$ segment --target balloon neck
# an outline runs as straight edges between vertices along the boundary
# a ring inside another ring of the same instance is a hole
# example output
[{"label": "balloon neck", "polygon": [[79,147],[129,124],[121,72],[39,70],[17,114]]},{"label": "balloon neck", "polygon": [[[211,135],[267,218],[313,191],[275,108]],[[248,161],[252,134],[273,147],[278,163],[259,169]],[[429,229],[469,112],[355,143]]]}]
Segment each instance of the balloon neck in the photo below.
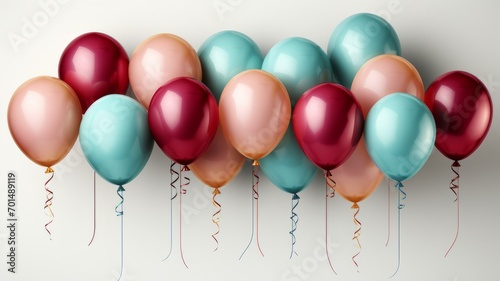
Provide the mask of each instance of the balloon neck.
[{"label": "balloon neck", "polygon": [[352,206],[351,205],[351,209],[359,209],[359,204],[358,206],[357,202],[354,202]]},{"label": "balloon neck", "polygon": [[256,159],[254,159],[253,162],[252,166],[259,166],[260,164],[258,160]]},{"label": "balloon neck", "polygon": [[47,168],[45,172],[46,173],[53,173],[54,171],[50,166],[48,167]]},{"label": "balloon neck", "polygon": [[294,193],[292,199],[292,200],[296,200],[300,199],[300,198],[297,193]]},{"label": "balloon neck", "polygon": [[220,188],[214,188],[213,192],[212,193],[213,195],[217,195],[221,193],[219,189]]},{"label": "balloon neck", "polygon": [[453,162],[452,167],[461,167],[460,163],[458,161],[454,161],[454,164]]},{"label": "balloon neck", "polygon": [[124,192],[125,190],[123,186],[121,185],[120,184],[117,190],[119,192]]},{"label": "balloon neck", "polygon": [[189,169],[188,165],[182,165],[181,171],[190,171],[190,167]]},{"label": "balloon neck", "polygon": [[400,181],[398,181],[395,186],[395,187],[399,188],[404,187],[403,183]]}]

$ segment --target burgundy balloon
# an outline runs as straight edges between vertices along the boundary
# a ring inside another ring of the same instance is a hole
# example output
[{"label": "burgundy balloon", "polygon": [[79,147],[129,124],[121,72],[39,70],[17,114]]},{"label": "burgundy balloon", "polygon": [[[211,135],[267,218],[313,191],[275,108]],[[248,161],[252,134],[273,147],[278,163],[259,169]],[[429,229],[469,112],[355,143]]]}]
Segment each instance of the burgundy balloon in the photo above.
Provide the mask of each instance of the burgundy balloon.
[{"label": "burgundy balloon", "polygon": [[105,34],[96,32],[92,32],[81,35],[70,42],[61,55],[59,63],[59,78],[71,86],[79,98],[83,113],[88,109],[92,103],[101,97],[108,94],[124,94],[128,87],[129,82],[128,75],[128,67],[129,59],[127,54],[123,47],[113,38]]},{"label": "burgundy balloon", "polygon": [[324,83],[310,89],[303,94],[298,101],[294,109],[293,116],[293,127],[296,138],[299,145],[306,155],[315,165],[324,170],[332,170],[344,163],[354,151],[363,133],[364,121],[363,114],[360,106],[350,91],[338,84],[332,83]]},{"label": "burgundy balloon", "polygon": [[148,120],[153,137],[160,148],[167,156],[179,164],[186,165],[190,164],[205,152],[208,148],[216,133],[219,120],[217,103],[214,97],[208,88],[200,82],[190,77],[179,77],[171,80],[160,87],[152,97],[148,112]]},{"label": "burgundy balloon", "polygon": [[433,114],[436,124],[436,128],[437,132],[435,146],[441,153],[450,159],[457,161],[465,158],[472,154],[480,145],[483,141],[487,134],[491,125],[493,110],[491,97],[486,87],[478,78],[471,74],[463,71],[452,71],[442,75],[432,82],[428,88],[424,97],[424,101]]}]

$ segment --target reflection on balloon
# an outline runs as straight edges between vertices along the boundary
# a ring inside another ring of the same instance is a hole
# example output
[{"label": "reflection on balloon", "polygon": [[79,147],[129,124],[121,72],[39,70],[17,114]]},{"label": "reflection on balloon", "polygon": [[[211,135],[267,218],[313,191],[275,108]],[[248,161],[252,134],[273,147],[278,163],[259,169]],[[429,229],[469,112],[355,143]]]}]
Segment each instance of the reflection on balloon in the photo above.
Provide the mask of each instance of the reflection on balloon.
[{"label": "reflection on balloon", "polygon": [[335,28],[330,37],[327,49],[327,53],[331,62],[334,74],[338,82],[349,89],[356,74],[363,64],[373,57],[383,54],[390,54],[401,55],[401,48],[399,39],[393,27],[384,19],[377,15],[366,13],[360,13],[351,16],[345,19]]},{"label": "reflection on balloon", "polygon": [[203,76],[202,82],[212,91],[218,103],[221,94],[224,88],[231,78],[243,71],[251,69],[260,69],[262,65],[263,57],[262,53],[256,43],[248,36],[238,31],[226,30],[217,33],[209,37],[201,46],[198,51],[198,55],[201,63]]},{"label": "reflection on balloon", "polygon": [[317,44],[308,39],[297,37],[291,37],[283,40],[274,45],[267,54],[264,59],[261,69],[267,71],[277,77],[285,86],[290,97],[292,106],[293,107],[302,94],[312,87],[322,83],[330,82],[334,82],[333,73],[331,65],[327,55]]},{"label": "reflection on balloon", "polygon": [[94,32],[81,35],[70,42],[61,55],[59,63],[59,78],[63,80],[71,86],[78,96],[84,113],[92,103],[104,95],[113,94],[125,94],[129,84],[128,73],[128,66],[129,60],[126,52],[119,42],[110,36],[102,33]]},{"label": "reflection on balloon", "polygon": [[367,61],[358,71],[352,83],[351,90],[362,108],[365,118],[373,105],[383,97],[393,93],[400,92],[411,94],[422,100],[424,99],[424,86],[421,78],[416,68],[407,60],[397,55],[383,54],[375,57]]},{"label": "reflection on balloon", "polygon": [[139,102],[148,110],[152,97],[158,88],[172,79],[180,77],[190,77],[201,81],[202,77],[202,71],[200,62],[195,50],[187,41],[180,37],[172,34],[162,33],[150,37],[143,41],[134,51],[130,58],[129,71],[129,75],[131,87]]},{"label": "reflection on balloon", "polygon": [[15,142],[22,152],[32,161],[42,166],[49,168],[59,162],[69,153],[77,139],[82,115],[81,106],[77,96],[68,84],[57,78],[46,76],[39,76],[24,82],[14,93],[9,103],[7,115],[9,130]]}]

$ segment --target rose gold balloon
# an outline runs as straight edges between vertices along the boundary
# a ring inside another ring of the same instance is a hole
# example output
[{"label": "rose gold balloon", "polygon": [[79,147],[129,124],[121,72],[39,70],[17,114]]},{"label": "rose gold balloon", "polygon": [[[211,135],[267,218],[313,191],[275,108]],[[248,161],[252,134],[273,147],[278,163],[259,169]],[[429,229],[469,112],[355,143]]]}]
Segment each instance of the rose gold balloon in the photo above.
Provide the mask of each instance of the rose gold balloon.
[{"label": "rose gold balloon", "polygon": [[291,103],[285,86],[273,75],[265,71],[252,69],[242,72],[231,79],[222,92],[219,104],[219,116],[223,131],[228,141],[242,154],[250,159],[257,160],[269,154],[278,144],[284,135],[288,127],[291,116]]},{"label": "rose gold balloon", "polygon": [[378,100],[387,95],[397,92],[404,92],[415,96],[422,100],[425,92],[422,80],[416,68],[408,61],[400,56],[395,55],[383,54],[375,57],[366,62],[359,70],[354,78],[351,88],[351,91],[359,103],[362,108],[363,114],[365,118],[371,108]]},{"label": "rose gold balloon", "polygon": [[331,171],[332,175],[336,183],[335,190],[346,199],[354,203],[360,202],[371,194],[378,186],[384,177],[383,173],[378,168],[371,159],[366,149],[364,139],[362,138],[354,152],[347,161],[337,168]]},{"label": "rose gold balloon", "polygon": [[158,88],[173,78],[184,76],[193,78],[201,81],[202,75],[202,71],[201,64],[196,52],[190,44],[182,38],[172,34],[163,33],[149,37],[137,47],[131,56],[129,64],[129,78],[131,87],[140,103],[148,109],[152,97]]},{"label": "rose gold balloon", "polygon": [[189,166],[190,169],[199,180],[211,187],[217,189],[227,184],[238,174],[245,162],[245,157],[242,155],[232,146],[225,140],[220,124],[219,125],[217,132],[207,151],[191,164]]},{"label": "rose gold balloon", "polygon": [[18,146],[25,155],[34,162],[45,167],[49,167],[61,161],[72,148],[79,134],[79,128],[82,117],[82,109],[76,93],[63,81],[53,77],[41,76],[29,80],[22,84],[15,92],[11,99],[8,109],[8,124],[11,135]]}]

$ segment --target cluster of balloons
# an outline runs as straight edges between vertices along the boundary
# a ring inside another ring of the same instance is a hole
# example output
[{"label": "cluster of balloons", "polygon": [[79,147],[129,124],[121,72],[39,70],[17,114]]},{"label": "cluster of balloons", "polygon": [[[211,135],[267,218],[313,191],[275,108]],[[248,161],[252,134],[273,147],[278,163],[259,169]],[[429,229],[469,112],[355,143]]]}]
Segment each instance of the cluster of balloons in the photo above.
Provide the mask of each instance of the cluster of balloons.
[{"label": "cluster of balloons", "polygon": [[[319,169],[332,174],[336,181],[336,191],[351,202],[356,203],[368,197],[378,186],[384,175],[399,182],[409,179],[422,168],[435,145],[445,156],[457,161],[469,156],[483,141],[490,127],[492,115],[492,101],[485,86],[473,75],[460,71],[447,72],[434,81],[425,92],[418,70],[402,56],[399,39],[393,27],[381,17],[363,12],[344,19],[332,32],[326,52],[309,39],[296,37],[284,39],[273,46],[265,56],[251,38],[237,31],[223,31],[210,36],[196,52],[190,44],[176,35],[164,33],[151,36],[138,45],[130,57],[116,40],[102,33],[88,33],[75,38],[62,53],[59,63],[59,77],[36,77],[22,84],[13,95],[8,110],[9,129],[17,145],[34,162],[49,168],[59,162],[71,149],[78,137],[86,158],[92,167],[102,177],[115,185],[123,185],[134,179],[146,165],[155,142],[170,159],[191,169],[202,182],[215,189],[225,185],[238,174],[246,158],[252,159],[275,185],[284,191],[295,194],[307,187]],[[124,95],[129,83],[136,99]]]}]

